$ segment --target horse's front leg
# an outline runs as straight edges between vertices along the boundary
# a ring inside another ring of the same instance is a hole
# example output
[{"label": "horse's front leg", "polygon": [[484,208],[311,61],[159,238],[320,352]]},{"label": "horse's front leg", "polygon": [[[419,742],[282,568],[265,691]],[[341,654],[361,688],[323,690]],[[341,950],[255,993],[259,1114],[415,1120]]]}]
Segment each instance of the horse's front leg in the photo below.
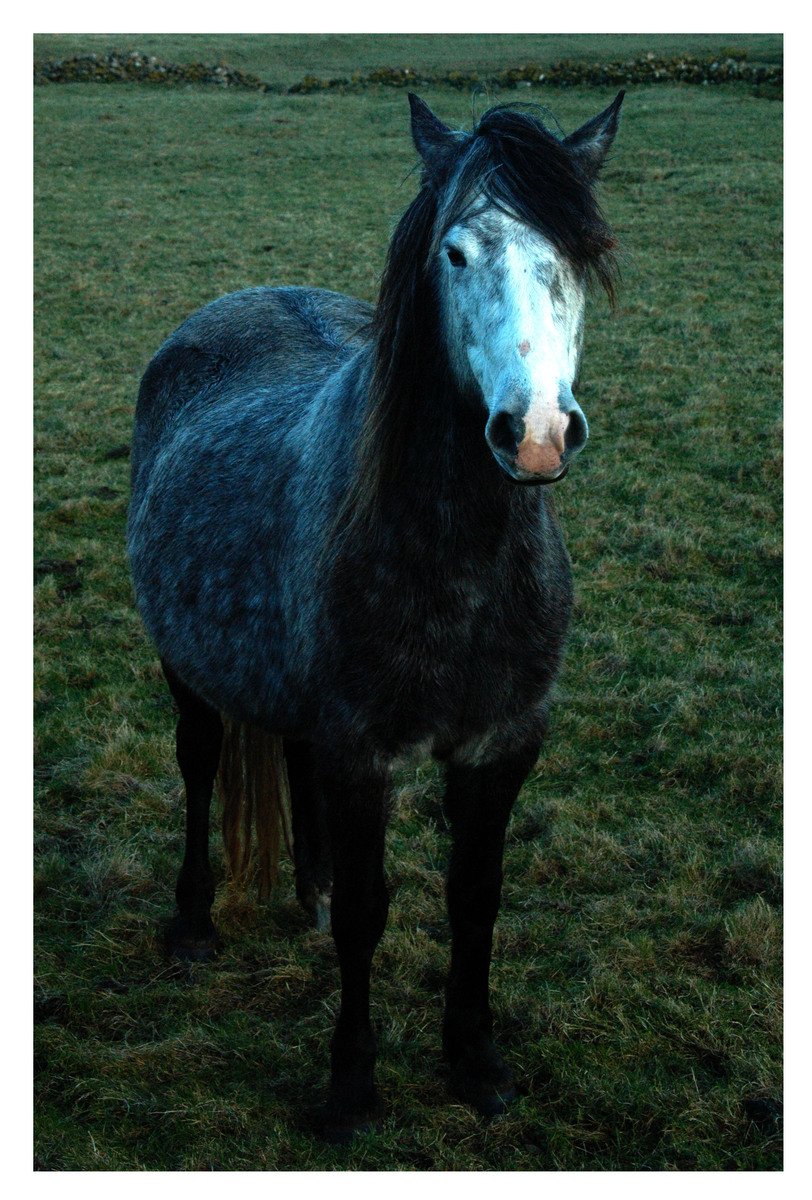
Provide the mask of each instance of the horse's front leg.
[{"label": "horse's front leg", "polygon": [[452,954],[443,1025],[443,1048],[451,1069],[451,1083],[455,1093],[485,1116],[497,1115],[516,1093],[512,1074],[493,1043],[488,984],[494,924],[500,905],[504,840],[509,815],[527,773],[538,755],[538,744],[498,761],[477,767],[449,765],[446,778],[445,811],[451,827],[452,846],[447,885],[447,902],[452,934]]},{"label": "horse's front leg", "polygon": [[332,763],[319,771],[325,802],[333,868],[331,927],[339,958],[341,981],[341,1006],[331,1045],[331,1079],[328,1099],[319,1116],[323,1134],[331,1140],[346,1141],[356,1132],[372,1126],[382,1114],[382,1105],[374,1083],[376,1042],[370,1019],[370,974],[373,955],[385,927],[388,911],[388,894],[384,878],[383,861],[389,787],[388,776],[363,768]]}]

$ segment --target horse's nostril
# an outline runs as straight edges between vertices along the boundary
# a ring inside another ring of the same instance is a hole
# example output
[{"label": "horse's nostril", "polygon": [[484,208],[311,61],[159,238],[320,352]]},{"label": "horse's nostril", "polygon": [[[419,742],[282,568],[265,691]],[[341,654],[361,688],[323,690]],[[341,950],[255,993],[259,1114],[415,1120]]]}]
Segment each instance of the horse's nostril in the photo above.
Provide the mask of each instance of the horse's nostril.
[{"label": "horse's nostril", "polygon": [[565,451],[574,454],[582,449],[586,442],[588,434],[587,422],[580,411],[575,410],[570,413],[565,436]]},{"label": "horse's nostril", "polygon": [[514,457],[524,434],[524,423],[521,418],[506,410],[500,410],[491,417],[487,429],[487,435],[491,445],[496,450]]}]

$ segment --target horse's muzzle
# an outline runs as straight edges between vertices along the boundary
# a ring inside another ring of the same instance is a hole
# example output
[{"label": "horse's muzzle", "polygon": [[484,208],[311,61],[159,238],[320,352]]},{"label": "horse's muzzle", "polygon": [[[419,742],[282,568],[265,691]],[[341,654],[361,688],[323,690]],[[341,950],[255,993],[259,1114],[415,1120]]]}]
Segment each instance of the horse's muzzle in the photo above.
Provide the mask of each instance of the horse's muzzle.
[{"label": "horse's muzzle", "polygon": [[586,443],[588,432],[586,421],[579,407],[575,405],[569,412],[552,412],[541,437],[528,427],[524,418],[508,408],[500,408],[491,414],[486,427],[486,440],[499,465],[515,481],[528,484],[544,484],[556,482],[564,477],[570,464]]}]

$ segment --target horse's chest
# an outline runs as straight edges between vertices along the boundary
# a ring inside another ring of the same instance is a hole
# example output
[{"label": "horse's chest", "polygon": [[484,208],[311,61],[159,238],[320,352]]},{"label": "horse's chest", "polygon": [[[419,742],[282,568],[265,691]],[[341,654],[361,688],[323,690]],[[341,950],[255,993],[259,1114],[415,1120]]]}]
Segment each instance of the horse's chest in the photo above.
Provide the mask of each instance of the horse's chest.
[{"label": "horse's chest", "polygon": [[418,668],[412,676],[415,687],[424,686],[426,702],[436,691],[435,702],[440,708],[445,703],[472,718],[479,712],[490,713],[500,704],[505,705],[527,679],[538,678],[541,684],[545,659],[557,655],[558,632],[548,627],[537,591],[528,586],[509,594],[506,588],[484,588],[472,582],[445,604],[429,611],[422,629],[415,630],[413,642]]},{"label": "horse's chest", "polygon": [[479,745],[499,729],[537,709],[545,697],[558,664],[566,620],[550,615],[563,613],[561,602],[553,602],[554,585],[548,586],[538,575],[506,573],[494,578],[480,577],[471,572],[450,578],[401,579],[365,594],[356,628],[356,649],[351,674],[363,687],[352,688],[365,725],[374,731],[375,739],[399,754],[418,744],[442,756],[465,744]]}]

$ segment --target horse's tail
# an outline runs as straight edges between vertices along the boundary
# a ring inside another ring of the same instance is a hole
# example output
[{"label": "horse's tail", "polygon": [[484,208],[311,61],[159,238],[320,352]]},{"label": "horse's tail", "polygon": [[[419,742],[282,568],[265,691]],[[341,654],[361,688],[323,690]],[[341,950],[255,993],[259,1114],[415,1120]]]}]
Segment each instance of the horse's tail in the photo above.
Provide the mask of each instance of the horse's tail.
[{"label": "horse's tail", "polygon": [[[224,731],[218,776],[218,782],[222,803],[222,827],[226,857],[231,878],[242,885],[253,870],[255,858],[260,899],[267,897],[277,878],[282,844],[291,852],[290,819],[290,798],[282,737],[272,735],[253,725],[237,723],[223,718]],[[252,853],[255,834],[256,854]]]}]

